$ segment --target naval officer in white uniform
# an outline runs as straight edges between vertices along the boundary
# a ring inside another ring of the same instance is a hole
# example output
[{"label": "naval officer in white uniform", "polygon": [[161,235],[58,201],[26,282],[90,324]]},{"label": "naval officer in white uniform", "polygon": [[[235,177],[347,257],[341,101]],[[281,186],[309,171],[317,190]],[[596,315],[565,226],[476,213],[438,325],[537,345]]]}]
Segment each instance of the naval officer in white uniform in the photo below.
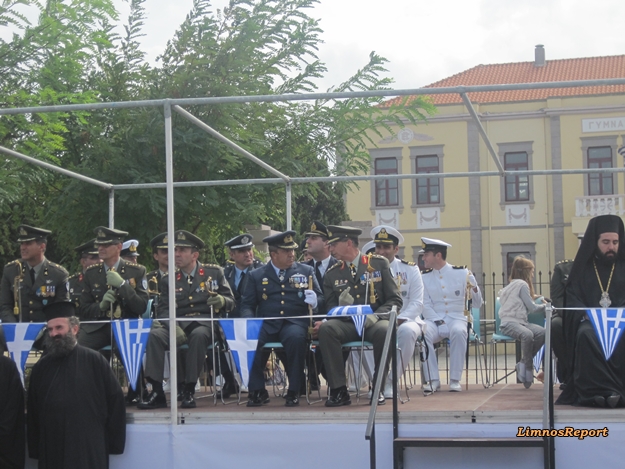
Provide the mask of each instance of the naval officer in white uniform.
[{"label": "naval officer in white uniform", "polygon": [[[397,364],[399,378],[408,366],[413,355],[417,339],[421,336],[425,328],[425,323],[421,318],[423,307],[423,284],[420,271],[415,263],[402,260],[396,257],[399,251],[399,245],[403,243],[404,239],[400,232],[391,226],[379,225],[372,229],[370,235],[373,239],[376,254],[383,256],[389,261],[392,274],[401,292],[403,304],[397,319],[397,345],[401,352],[401,358]],[[385,399],[393,396],[391,374],[390,371],[384,389]]]},{"label": "naval officer in white uniform", "polygon": [[425,334],[428,353],[427,365],[424,370],[425,379],[427,383],[424,387],[424,392],[432,392],[440,390],[440,381],[437,360],[433,345],[446,337],[450,342],[450,391],[461,392],[461,381],[468,338],[467,319],[464,314],[467,285],[470,285],[470,293],[472,301],[472,307],[480,307],[483,302],[482,297],[474,275],[465,267],[453,266],[446,262],[447,250],[451,245],[441,240],[422,237],[423,261],[426,268],[422,274],[424,289],[424,303],[423,316],[426,321],[426,329]]}]

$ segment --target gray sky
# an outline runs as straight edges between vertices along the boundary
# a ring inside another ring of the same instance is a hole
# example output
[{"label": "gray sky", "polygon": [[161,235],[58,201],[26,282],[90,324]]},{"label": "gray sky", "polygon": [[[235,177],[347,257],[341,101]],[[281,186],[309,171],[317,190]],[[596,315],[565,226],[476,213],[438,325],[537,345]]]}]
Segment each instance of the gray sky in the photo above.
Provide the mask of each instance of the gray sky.
[{"label": "gray sky", "polygon": [[[309,15],[320,19],[324,43],[320,50],[319,58],[327,64],[326,79],[318,85],[321,91],[344,80],[365,63],[372,49],[389,60],[388,69],[397,89],[421,87],[480,64],[530,61],[534,59],[534,45],[544,43],[547,60],[569,58],[625,54],[625,0],[398,0],[374,1],[370,0],[323,0]],[[157,56],[191,6],[192,0],[147,0],[146,50],[151,58]],[[227,0],[214,0],[212,4],[216,9],[227,5]]]},{"label": "gray sky", "polygon": [[[327,66],[328,72],[318,88],[322,91],[345,80],[367,62],[368,55],[373,50],[390,60],[387,67],[397,89],[421,87],[480,64],[532,61],[534,57],[534,45],[544,43],[547,60],[569,58],[625,54],[625,0],[458,0],[323,0],[309,15],[319,19],[324,32],[319,57]],[[191,7],[193,0],[145,0],[146,13],[144,48],[151,62],[160,53]],[[124,0],[114,0],[125,22],[129,6]],[[229,0],[212,0],[213,8],[223,8]]]}]

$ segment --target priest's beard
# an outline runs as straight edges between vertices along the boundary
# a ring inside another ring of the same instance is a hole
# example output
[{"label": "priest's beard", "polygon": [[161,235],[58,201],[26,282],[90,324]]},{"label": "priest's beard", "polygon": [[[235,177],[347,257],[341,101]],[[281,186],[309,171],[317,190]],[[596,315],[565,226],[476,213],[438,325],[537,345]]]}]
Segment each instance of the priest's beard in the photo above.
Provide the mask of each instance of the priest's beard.
[{"label": "priest's beard", "polygon": [[595,256],[598,262],[606,266],[612,266],[616,260],[617,256],[617,252],[611,250],[604,253],[597,249],[595,253]]},{"label": "priest's beard", "polygon": [[54,337],[47,336],[45,342],[46,347],[46,351],[49,355],[57,357],[64,357],[68,355],[75,347],[77,343],[76,337],[71,329],[70,329],[67,334]]}]

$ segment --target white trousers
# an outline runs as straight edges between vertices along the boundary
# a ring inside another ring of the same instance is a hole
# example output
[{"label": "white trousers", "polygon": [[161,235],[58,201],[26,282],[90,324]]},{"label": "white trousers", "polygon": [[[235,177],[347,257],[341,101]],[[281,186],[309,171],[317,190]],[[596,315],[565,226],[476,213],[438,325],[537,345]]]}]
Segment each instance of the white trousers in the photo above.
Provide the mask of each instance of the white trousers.
[{"label": "white trousers", "polygon": [[461,381],[467,346],[468,331],[467,330],[467,321],[463,318],[449,318],[445,320],[445,324],[438,326],[431,320],[426,320],[427,325],[425,334],[426,342],[428,349],[428,356],[427,365],[424,370],[425,381],[440,380],[437,357],[433,345],[446,338],[450,341],[450,380]]}]

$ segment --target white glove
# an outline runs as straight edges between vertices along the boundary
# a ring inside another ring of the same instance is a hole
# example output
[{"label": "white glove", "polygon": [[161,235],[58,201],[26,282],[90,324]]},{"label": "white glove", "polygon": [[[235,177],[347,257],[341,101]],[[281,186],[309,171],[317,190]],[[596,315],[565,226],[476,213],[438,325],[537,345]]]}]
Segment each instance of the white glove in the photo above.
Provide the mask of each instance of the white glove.
[{"label": "white glove", "polygon": [[310,305],[314,308],[317,306],[318,302],[316,293],[312,290],[304,290],[305,298],[304,302]]},{"label": "white glove", "polygon": [[348,287],[340,294],[339,299],[339,306],[345,306],[352,305],[354,301],[354,299],[349,293],[351,287]]},{"label": "white glove", "polygon": [[476,288],[477,286],[477,282],[473,274],[471,272],[468,277],[468,281],[473,288]]}]

